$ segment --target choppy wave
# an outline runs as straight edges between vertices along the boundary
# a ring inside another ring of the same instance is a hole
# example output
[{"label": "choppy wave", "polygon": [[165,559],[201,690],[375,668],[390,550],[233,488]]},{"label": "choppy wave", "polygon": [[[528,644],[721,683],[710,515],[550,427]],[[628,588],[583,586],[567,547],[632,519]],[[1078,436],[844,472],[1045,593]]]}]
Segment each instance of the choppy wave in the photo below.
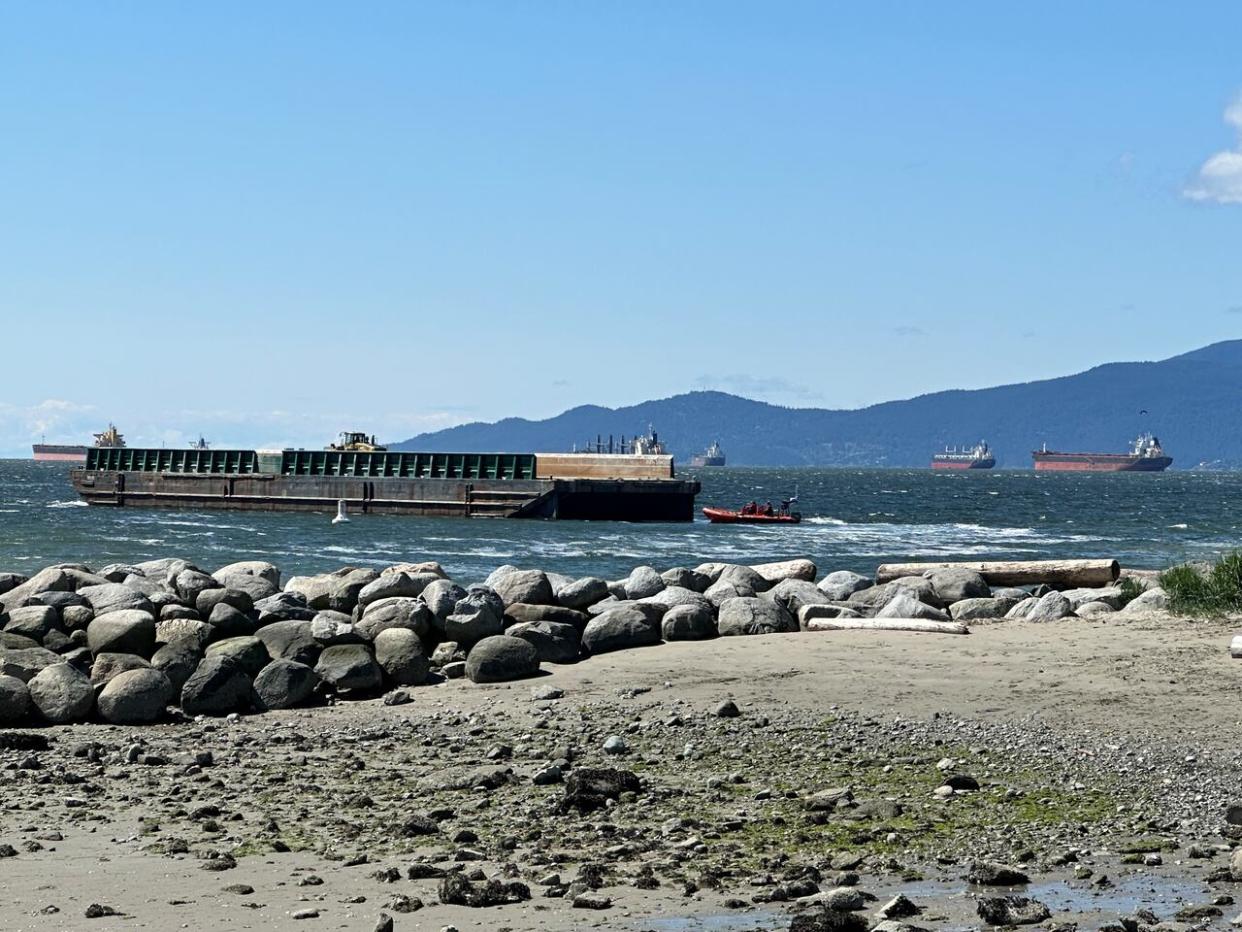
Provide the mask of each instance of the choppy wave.
[{"label": "choppy wave", "polygon": [[86,502],[79,500],[60,500],[47,503],[46,507],[51,509],[89,507]]}]

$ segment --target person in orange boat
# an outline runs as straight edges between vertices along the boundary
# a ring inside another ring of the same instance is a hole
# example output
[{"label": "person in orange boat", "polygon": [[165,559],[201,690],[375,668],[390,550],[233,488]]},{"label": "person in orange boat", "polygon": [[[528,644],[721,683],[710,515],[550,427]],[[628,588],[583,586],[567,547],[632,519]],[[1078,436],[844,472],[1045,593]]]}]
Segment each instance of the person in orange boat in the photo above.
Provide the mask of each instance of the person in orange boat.
[{"label": "person in orange boat", "polygon": [[761,513],[764,516],[770,517],[774,516],[774,509],[772,504],[769,500],[764,506]]},{"label": "person in orange boat", "polygon": [[740,513],[743,515],[755,515],[758,511],[758,504],[754,501],[752,501],[743,506]]}]

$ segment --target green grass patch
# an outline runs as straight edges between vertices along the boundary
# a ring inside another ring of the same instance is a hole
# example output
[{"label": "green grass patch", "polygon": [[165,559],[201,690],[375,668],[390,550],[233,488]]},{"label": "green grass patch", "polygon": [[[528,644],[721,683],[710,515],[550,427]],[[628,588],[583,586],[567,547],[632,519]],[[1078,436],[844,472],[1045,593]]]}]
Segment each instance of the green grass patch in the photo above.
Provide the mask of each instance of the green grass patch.
[{"label": "green grass patch", "polygon": [[1182,565],[1171,568],[1160,576],[1160,583],[1168,595],[1172,610],[1180,614],[1213,616],[1242,611],[1242,552],[1233,551],[1224,555],[1205,573],[1190,565]]}]

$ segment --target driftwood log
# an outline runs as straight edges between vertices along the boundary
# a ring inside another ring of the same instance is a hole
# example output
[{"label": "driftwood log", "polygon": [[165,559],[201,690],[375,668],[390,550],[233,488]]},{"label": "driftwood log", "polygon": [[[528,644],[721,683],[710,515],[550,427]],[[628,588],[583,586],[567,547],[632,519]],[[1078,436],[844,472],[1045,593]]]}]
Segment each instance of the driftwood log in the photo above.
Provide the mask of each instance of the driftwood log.
[{"label": "driftwood log", "polygon": [[920,619],[877,618],[873,619],[857,618],[811,618],[806,621],[805,628],[810,631],[864,630],[951,634],[968,634],[969,630],[965,624],[954,622],[944,622]]},{"label": "driftwood log", "polygon": [[1083,559],[1079,560],[1004,561],[884,564],[879,566],[876,573],[876,584],[882,584],[902,577],[921,576],[930,570],[948,568],[968,569],[980,573],[988,584],[998,586],[1018,586],[1044,583],[1052,586],[1070,588],[1107,586],[1116,581],[1121,573],[1117,560],[1101,559]]}]

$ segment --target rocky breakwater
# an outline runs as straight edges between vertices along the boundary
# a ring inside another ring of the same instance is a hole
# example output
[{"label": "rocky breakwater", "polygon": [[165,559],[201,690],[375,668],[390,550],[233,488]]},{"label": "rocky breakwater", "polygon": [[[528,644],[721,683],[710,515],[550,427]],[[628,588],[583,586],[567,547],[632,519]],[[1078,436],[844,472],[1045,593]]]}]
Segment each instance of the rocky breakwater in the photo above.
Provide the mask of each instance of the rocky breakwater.
[{"label": "rocky breakwater", "polygon": [[286,580],[272,563],[248,560],[207,571],[172,557],[127,566],[50,566],[27,578],[10,572],[0,575],[0,722],[67,724],[95,718],[113,724],[143,724],[171,716],[223,715],[382,695],[393,705],[409,699],[407,688],[463,677],[480,684],[537,676],[544,664],[563,664],[614,651],[653,646],[670,641],[815,631],[828,619],[889,619],[974,624],[1006,621],[1032,623],[1164,607],[1162,591],[1129,584],[1062,591],[1047,587],[992,588],[978,572],[942,567],[880,585],[854,572],[832,572],[819,579],[816,565],[805,558],[753,566],[718,563],[665,570],[638,566],[625,579],[573,578],[504,565],[480,583],[460,585],[435,562],[405,563],[379,570],[352,568]]}]

